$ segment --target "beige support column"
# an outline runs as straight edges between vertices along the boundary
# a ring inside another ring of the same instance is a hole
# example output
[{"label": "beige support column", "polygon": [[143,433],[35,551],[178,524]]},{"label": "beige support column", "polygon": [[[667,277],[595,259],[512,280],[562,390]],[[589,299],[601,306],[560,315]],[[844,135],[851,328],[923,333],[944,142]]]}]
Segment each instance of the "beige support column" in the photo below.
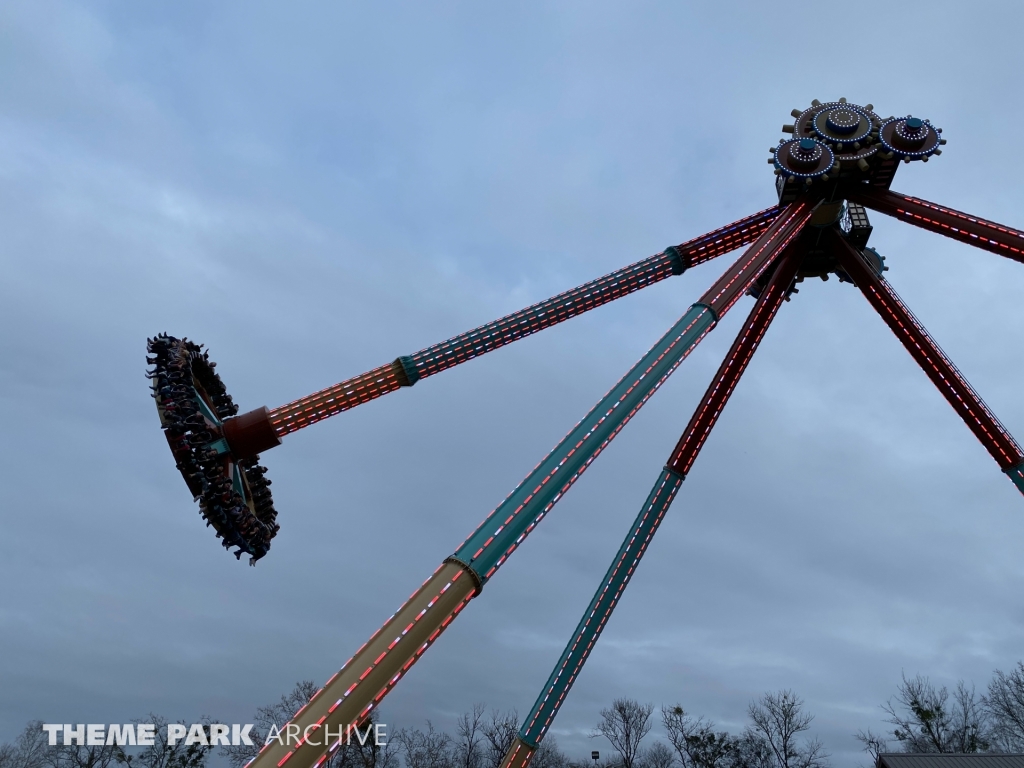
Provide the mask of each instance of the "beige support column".
[{"label": "beige support column", "polygon": [[371,710],[397,682],[450,623],[453,618],[479,591],[479,585],[471,571],[456,562],[446,561],[373,636],[282,729],[281,738],[270,742],[250,764],[249,768],[307,768],[322,763],[328,750],[348,728],[364,721]]},{"label": "beige support column", "polygon": [[534,748],[530,746],[517,735],[501,763],[500,768],[526,768],[535,752]]}]

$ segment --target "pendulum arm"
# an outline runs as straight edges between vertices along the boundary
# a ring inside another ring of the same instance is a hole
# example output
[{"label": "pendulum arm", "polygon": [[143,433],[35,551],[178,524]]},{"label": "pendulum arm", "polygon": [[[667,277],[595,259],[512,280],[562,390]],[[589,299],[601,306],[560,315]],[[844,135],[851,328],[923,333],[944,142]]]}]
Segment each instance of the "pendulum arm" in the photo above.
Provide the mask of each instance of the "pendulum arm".
[{"label": "pendulum arm", "polygon": [[802,229],[811,215],[811,204],[800,198],[785,209],[743,255],[584,418],[409,599],[292,719],[290,726],[304,736],[297,742],[271,741],[256,758],[251,768],[306,768],[322,764],[339,729],[361,722],[447,627],[590,464],[726,312]]},{"label": "pendulum arm", "polygon": [[147,341],[149,372],[160,422],[176,463],[208,526],[212,526],[226,548],[236,547],[235,557],[248,553],[251,565],[267,554],[279,527],[265,469],[258,464],[259,454],[280,444],[283,436],[382,395],[582,313],[760,238],[778,216],[780,207],[773,207],[576,288],[442,343],[438,344],[271,411],[264,407],[240,415],[202,346],[163,334]]},{"label": "pendulum arm", "polygon": [[658,478],[537,700],[504,758],[500,768],[526,768],[574,683],[700,450],[791,286],[803,254],[800,244],[792,244],[780,258],[768,285],[759,297],[663,470]]},{"label": "pendulum arm", "polygon": [[252,455],[278,445],[283,436],[403,387],[411,386],[420,380],[675,275],[682,274],[686,269],[748,244],[764,233],[782,209],[773,207],[696,238],[551,298],[377,368],[272,410],[260,408],[225,422],[226,437],[236,458]]},{"label": "pendulum arm", "polygon": [[920,227],[1004,256],[1024,263],[1024,232],[976,217],[930,202],[888,190],[866,188],[850,191],[851,199],[873,209]]},{"label": "pendulum arm", "polygon": [[1024,493],[1024,452],[941,349],[884,278],[871,269],[861,254],[843,239],[836,235],[835,240],[841,265],[864,295],[966,424],[1022,493]]},{"label": "pendulum arm", "polygon": [[147,342],[149,373],[160,422],[176,463],[208,526],[212,526],[226,548],[237,547],[236,558],[248,552],[251,565],[267,554],[279,527],[265,469],[258,464],[259,454],[280,444],[283,436],[480,355],[626,295],[758,239],[778,217],[781,208],[775,206],[622,269],[449,340],[273,410],[263,407],[240,415],[201,345],[161,334]]}]

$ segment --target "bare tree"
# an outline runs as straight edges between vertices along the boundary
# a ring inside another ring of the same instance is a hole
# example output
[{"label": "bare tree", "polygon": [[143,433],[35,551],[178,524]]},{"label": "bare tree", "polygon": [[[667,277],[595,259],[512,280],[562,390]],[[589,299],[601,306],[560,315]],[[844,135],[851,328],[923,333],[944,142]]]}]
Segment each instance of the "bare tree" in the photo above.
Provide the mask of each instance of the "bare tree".
[{"label": "bare tree", "polygon": [[651,729],[651,715],[654,708],[652,704],[642,704],[632,699],[614,699],[611,708],[600,710],[601,719],[591,737],[602,735],[607,738],[620,757],[622,768],[635,768],[641,742]]},{"label": "bare tree", "polygon": [[[278,702],[257,709],[253,719],[253,727],[249,734],[252,745],[222,746],[218,753],[227,758],[231,768],[244,768],[261,750],[270,734],[280,732],[298,711],[309,702],[319,690],[319,686],[311,679],[298,682],[290,692],[281,696]],[[365,721],[358,726],[359,736],[345,728],[341,746],[331,753],[323,768],[399,768],[398,744],[392,745],[390,739],[378,745],[374,729],[379,721],[379,711],[373,710]],[[150,768],[191,768],[188,766],[158,766]]]},{"label": "bare tree", "polygon": [[[114,747],[116,760],[132,768],[203,768],[213,747],[209,745],[196,743],[188,744],[180,740],[173,744],[168,743],[167,732],[168,719],[151,713],[145,722],[153,724],[155,728],[153,744],[143,747],[139,752],[127,753],[120,747]],[[209,726],[212,721],[206,716],[199,720],[205,726]],[[183,720],[177,722],[182,725],[186,725]],[[144,721],[136,720],[136,724]]]},{"label": "bare tree", "polygon": [[92,746],[72,744],[70,745],[61,744],[54,746],[46,745],[41,764],[49,768],[110,768],[119,762],[123,762],[123,753],[120,747],[113,745],[98,745]]},{"label": "bare tree", "polygon": [[499,768],[505,756],[511,747],[518,733],[519,723],[519,717],[515,709],[506,712],[492,711],[489,722],[482,724],[481,728],[484,739],[484,763],[487,768]]},{"label": "bare tree", "polygon": [[676,753],[683,768],[729,768],[736,759],[739,747],[738,740],[724,731],[715,731],[714,724],[701,717],[695,718],[687,714],[680,705],[669,707],[662,706],[662,721],[668,736],[669,741]]},{"label": "bare tree", "polygon": [[331,759],[333,762],[326,768],[400,768],[399,743],[387,737],[378,745],[376,728],[378,721],[378,712],[373,710],[367,722],[360,729],[365,738],[354,737],[346,738],[345,742]]},{"label": "bare tree", "polygon": [[1004,752],[1024,752],[1024,662],[1018,662],[1016,667],[1007,674],[999,670],[995,671],[993,679],[989,683],[987,695],[982,698],[983,705],[992,722],[993,737]]},{"label": "bare tree", "polygon": [[405,761],[408,768],[454,768],[454,759],[452,741],[448,734],[435,729],[428,719],[426,732],[415,729],[400,730],[395,736],[395,740],[400,744],[405,757]]},{"label": "bare tree", "polygon": [[638,765],[642,768],[672,768],[675,762],[675,756],[670,748],[663,742],[659,740],[653,744],[641,750],[638,759]]},{"label": "bare tree", "polygon": [[267,737],[272,728],[279,730],[318,692],[319,687],[313,680],[305,680],[297,683],[293,689],[274,704],[257,708],[254,718],[254,726],[250,733],[251,745],[225,746],[220,749],[220,754],[226,757],[232,768],[242,768],[255,757],[266,742]]},{"label": "bare tree", "polygon": [[[50,745],[48,736],[43,730],[41,721],[30,721],[14,743],[0,746],[0,768],[114,768],[120,764],[135,768],[204,768],[212,746],[201,744],[186,744],[182,741],[172,745],[167,742],[167,720],[151,713],[146,720],[136,719],[135,724],[146,722],[154,725],[154,744],[125,750],[124,746],[113,744],[94,745],[64,744]],[[207,726],[212,722],[208,717],[199,721]]]},{"label": "bare tree", "polygon": [[778,768],[776,759],[773,751],[767,740],[749,729],[736,742],[736,755],[732,765],[736,768]]},{"label": "bare tree", "polygon": [[803,703],[792,691],[783,691],[764,694],[758,702],[752,702],[747,710],[753,726],[748,729],[747,738],[751,740],[763,739],[770,750],[777,768],[823,768],[828,765],[823,746],[817,739],[797,743],[797,736],[809,729],[813,716],[802,711]]},{"label": "bare tree", "polygon": [[872,762],[872,766],[877,765],[879,755],[889,751],[888,743],[883,736],[875,734],[869,729],[866,731],[859,731],[854,737],[863,744],[863,749],[870,755]]},{"label": "bare tree", "polygon": [[560,750],[554,737],[548,736],[539,746],[530,763],[530,768],[569,768],[569,761],[566,755]]},{"label": "bare tree", "polygon": [[462,714],[457,723],[457,738],[453,744],[454,752],[454,768],[483,768],[485,749],[483,744],[484,716],[486,709],[483,704],[474,704],[470,712]]},{"label": "bare tree", "polygon": [[969,688],[960,680],[951,698],[947,688],[936,689],[927,678],[918,675],[908,680],[904,674],[896,696],[882,706],[889,718],[888,722],[896,726],[894,734],[905,752],[928,753],[971,753],[988,751],[991,746],[991,724],[985,708],[975,693],[974,687]]},{"label": "bare tree", "polygon": [[42,727],[43,723],[39,719],[29,722],[13,743],[0,746],[0,768],[43,768],[47,763],[48,738]]}]

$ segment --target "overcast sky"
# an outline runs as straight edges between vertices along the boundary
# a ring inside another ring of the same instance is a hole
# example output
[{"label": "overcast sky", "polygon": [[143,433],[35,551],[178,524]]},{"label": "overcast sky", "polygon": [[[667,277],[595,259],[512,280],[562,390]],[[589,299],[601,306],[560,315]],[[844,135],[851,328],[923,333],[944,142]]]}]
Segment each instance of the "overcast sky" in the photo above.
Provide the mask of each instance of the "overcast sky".
[{"label": "overcast sky", "polygon": [[[1015,2],[847,3],[585,3],[79,2],[7,0],[0,12],[0,742],[28,722],[121,722],[150,713],[242,723],[301,679],[326,680],[734,259],[724,258],[296,434],[266,456],[282,527],[269,556],[253,569],[221,550],[172,464],[144,378],[146,337],[164,331],[206,343],[241,409],[281,404],[547,297],[774,203],[773,175],[765,160],[792,108],[843,96],[887,114],[920,114],[945,129],[944,156],[900,169],[893,188],[1018,227],[1024,225],[1021,146],[1024,7]],[[883,727],[881,708],[904,673],[983,684],[1024,656],[1024,500],[855,289],[834,280],[809,283],[780,311],[551,731],[574,759],[609,746],[586,738],[602,707],[619,695],[683,707],[738,731],[749,702],[767,690],[794,689],[838,767],[865,762],[853,733]],[[447,727],[476,701],[526,714],[752,302],[746,297],[692,355],[384,703],[387,723]],[[887,257],[892,283],[1011,431],[1023,439],[1024,266],[873,214],[873,245]]]}]

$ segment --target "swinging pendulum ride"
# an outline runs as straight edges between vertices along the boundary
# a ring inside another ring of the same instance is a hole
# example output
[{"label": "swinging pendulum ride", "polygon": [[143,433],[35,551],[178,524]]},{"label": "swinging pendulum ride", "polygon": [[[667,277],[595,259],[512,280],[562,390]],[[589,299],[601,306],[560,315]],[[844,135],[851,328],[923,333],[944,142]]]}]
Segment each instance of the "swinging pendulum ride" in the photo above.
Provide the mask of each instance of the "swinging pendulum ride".
[{"label": "swinging pendulum ride", "polygon": [[505,317],[272,410],[262,408],[240,415],[201,345],[162,334],[150,340],[148,362],[160,421],[177,464],[203,515],[225,547],[250,556],[251,564],[266,554],[279,526],[259,453],[279,445],[284,436],[559,323],[746,245],[742,255],[629,371],[290,721],[302,738],[270,742],[253,761],[254,768],[319,768],[341,743],[318,736],[365,722],[373,709],[468,604],[578,478],[691,351],[745,293],[755,297],[754,306],[665,465],[504,760],[502,768],[525,768],[540,744],[722,410],[777,311],[804,278],[833,275],[856,286],[1016,486],[1024,494],[1024,453],[883,277],[884,259],[866,244],[871,233],[866,208],[1024,263],[1024,232],[890,190],[899,163],[925,162],[941,153],[942,130],[915,116],[880,118],[871,105],[859,106],[842,99],[793,111],[794,123],[782,128],[792,136],[771,149],[779,204]]}]

